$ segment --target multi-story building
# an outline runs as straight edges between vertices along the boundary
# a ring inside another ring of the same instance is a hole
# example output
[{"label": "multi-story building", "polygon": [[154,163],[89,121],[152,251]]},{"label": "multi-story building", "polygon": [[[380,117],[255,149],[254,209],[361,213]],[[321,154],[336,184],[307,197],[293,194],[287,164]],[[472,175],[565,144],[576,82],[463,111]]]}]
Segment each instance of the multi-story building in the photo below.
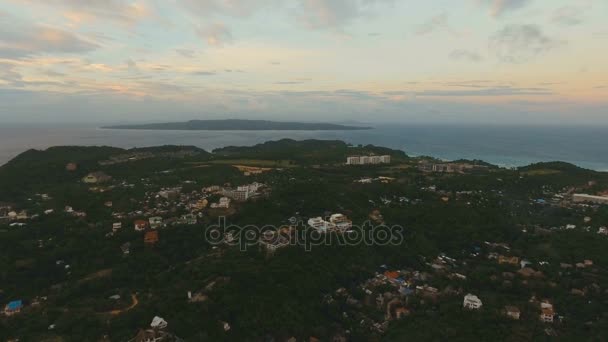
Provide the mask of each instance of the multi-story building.
[{"label": "multi-story building", "polygon": [[226,209],[230,207],[230,202],[231,202],[230,198],[226,197],[221,197],[218,203],[213,203],[211,204],[211,208],[222,208]]},{"label": "multi-story building", "polygon": [[221,194],[226,197],[228,197],[234,200],[239,201],[246,201],[249,197],[249,191],[247,187],[240,187],[236,189],[234,189],[226,188],[221,191]]},{"label": "multi-story building", "polygon": [[391,159],[389,155],[384,155],[380,156],[376,155],[372,155],[370,156],[351,156],[347,157],[346,164],[349,165],[358,165],[375,164],[390,163]]},{"label": "multi-story building", "polygon": [[573,194],[573,198],[572,196],[574,202],[581,203],[585,202],[599,204],[608,204],[608,197],[606,196],[598,196],[586,194]]}]

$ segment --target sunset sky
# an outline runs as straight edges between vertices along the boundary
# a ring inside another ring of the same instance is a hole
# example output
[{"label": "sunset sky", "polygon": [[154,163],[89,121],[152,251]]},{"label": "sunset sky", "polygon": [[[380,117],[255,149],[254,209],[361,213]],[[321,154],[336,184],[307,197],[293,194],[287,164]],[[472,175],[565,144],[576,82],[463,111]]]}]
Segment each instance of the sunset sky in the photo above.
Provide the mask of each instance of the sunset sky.
[{"label": "sunset sky", "polygon": [[197,119],[240,118],[310,121],[448,122],[584,124],[608,124],[608,0],[259,0],[150,0],[130,1],[108,0],[1,0],[0,5],[0,121],[85,122],[146,122]]}]

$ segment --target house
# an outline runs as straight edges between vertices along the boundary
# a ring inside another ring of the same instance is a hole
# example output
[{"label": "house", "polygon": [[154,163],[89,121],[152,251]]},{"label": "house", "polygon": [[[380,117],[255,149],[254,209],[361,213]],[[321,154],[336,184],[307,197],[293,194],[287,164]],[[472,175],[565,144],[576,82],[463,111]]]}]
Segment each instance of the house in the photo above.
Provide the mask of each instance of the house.
[{"label": "house", "polygon": [[221,321],[219,322],[221,327],[222,327],[225,332],[229,331],[231,328],[230,324],[227,322]]},{"label": "house", "polygon": [[533,269],[529,267],[526,267],[521,269],[517,272],[521,275],[526,278],[531,277],[535,277],[540,278],[543,276],[542,272],[538,271],[536,271]]},{"label": "house", "polygon": [[23,304],[22,300],[15,300],[10,302],[5,306],[4,313],[7,316],[11,316],[15,314],[20,313],[22,308],[23,308]]},{"label": "house", "polygon": [[193,214],[184,214],[186,215],[182,215],[181,220],[184,224],[193,225],[197,223],[197,217]]},{"label": "house", "polygon": [[517,266],[519,263],[519,258],[515,256],[507,257],[508,256],[499,255],[498,259],[498,263],[501,264],[507,264]]},{"label": "house", "polygon": [[113,178],[103,172],[99,171],[97,172],[90,173],[83,178],[82,181],[87,184],[95,184],[108,182]]},{"label": "house", "polygon": [[468,293],[470,294],[465,295],[463,302],[463,307],[469,309],[474,309],[476,310],[481,308],[482,306],[482,301],[475,295]]},{"label": "house", "polygon": [[148,222],[144,220],[135,220],[134,223],[134,230],[137,231],[142,231],[146,230],[148,226]]},{"label": "house", "polygon": [[546,323],[553,323],[554,317],[555,314],[553,309],[553,305],[551,304],[547,301],[544,301],[540,303],[541,310],[540,319],[540,320]]},{"label": "house", "polygon": [[395,309],[395,315],[396,319],[401,319],[401,318],[409,315],[410,313],[410,312],[407,308],[403,307],[399,307]]},{"label": "house", "polygon": [[310,227],[317,230],[319,232],[327,232],[328,230],[332,230],[335,226],[333,223],[325,221],[322,217],[313,217],[315,218],[310,218],[307,222]]},{"label": "house", "polygon": [[160,342],[167,341],[167,335],[165,332],[152,329],[140,329],[137,335],[130,341],[137,342]]},{"label": "house", "polygon": [[149,220],[149,225],[151,229],[157,229],[163,226],[163,221],[162,217],[150,217]]},{"label": "house", "polygon": [[289,246],[290,242],[288,238],[284,235],[276,231],[267,231],[262,234],[262,236],[259,241],[261,247],[265,248],[268,254],[273,254],[277,250],[281,248]]},{"label": "house", "polygon": [[384,274],[384,276],[390,280],[391,279],[397,279],[399,276],[399,272],[395,271],[385,271]]},{"label": "house", "polygon": [[28,215],[26,210],[22,210],[16,215],[16,219],[19,220],[24,220],[28,219]]},{"label": "house", "polygon": [[221,190],[220,186],[216,185],[214,185],[202,189],[203,192],[210,193],[215,193],[220,191]]},{"label": "house", "polygon": [[505,315],[509,317],[516,320],[519,320],[520,316],[520,311],[517,307],[508,305],[509,306],[505,306]]},{"label": "house", "polygon": [[65,167],[66,171],[76,171],[78,167],[76,163],[70,162],[71,163],[67,163]]},{"label": "house", "polygon": [[352,226],[352,221],[349,220],[345,215],[338,213],[337,214],[333,214],[330,216],[330,220],[329,222],[333,224],[336,228],[342,231],[349,230]]},{"label": "house", "polygon": [[221,208],[226,209],[230,207],[231,200],[227,197],[221,197],[218,203],[213,203],[211,204],[211,208]]},{"label": "house", "polygon": [[162,190],[157,194],[161,197],[169,201],[173,201],[177,199],[179,197],[181,190],[180,188],[173,188],[171,189],[166,189]]},{"label": "house", "polygon": [[130,254],[130,246],[131,246],[130,242],[125,242],[127,243],[122,244],[120,248],[124,255],[126,255]]},{"label": "house", "polygon": [[168,325],[168,323],[162,318],[158,316],[155,316],[152,321],[150,325],[151,328],[156,329],[163,329],[167,327]]},{"label": "house", "polygon": [[159,238],[158,231],[147,231],[144,235],[144,243],[147,245],[152,245],[156,244],[159,240]]}]

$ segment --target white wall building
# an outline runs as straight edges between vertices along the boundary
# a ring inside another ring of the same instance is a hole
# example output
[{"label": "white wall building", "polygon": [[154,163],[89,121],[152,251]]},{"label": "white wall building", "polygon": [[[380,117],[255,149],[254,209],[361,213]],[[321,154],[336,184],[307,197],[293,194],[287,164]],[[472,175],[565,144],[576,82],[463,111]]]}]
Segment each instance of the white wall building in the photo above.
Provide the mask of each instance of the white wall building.
[{"label": "white wall building", "polygon": [[346,164],[349,165],[358,165],[375,164],[390,163],[391,159],[389,155],[383,155],[381,156],[374,155],[370,156],[351,156],[347,157]]},{"label": "white wall building", "polygon": [[314,229],[315,229],[320,232],[326,232],[331,229],[332,229],[336,226],[335,225],[331,223],[326,221],[321,217],[317,217],[313,218],[308,219],[308,225]]},{"label": "white wall building", "polygon": [[574,194],[573,197],[573,201],[578,203],[585,202],[599,204],[608,204],[608,197],[606,196],[598,196],[586,194]]},{"label": "white wall building", "polygon": [[481,308],[482,306],[482,301],[475,295],[471,294],[467,294],[464,298],[463,303],[463,307],[469,309],[474,309],[476,310]]}]

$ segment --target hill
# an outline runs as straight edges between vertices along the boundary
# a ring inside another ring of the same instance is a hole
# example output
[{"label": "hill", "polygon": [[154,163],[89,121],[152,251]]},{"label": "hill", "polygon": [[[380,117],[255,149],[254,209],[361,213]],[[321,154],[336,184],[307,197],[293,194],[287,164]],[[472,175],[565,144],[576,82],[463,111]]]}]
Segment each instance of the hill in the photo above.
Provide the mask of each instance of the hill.
[{"label": "hill", "polygon": [[396,161],[402,161],[408,158],[406,154],[402,151],[371,145],[365,145],[353,146],[338,140],[304,140],[298,141],[290,139],[284,139],[276,141],[271,141],[253,146],[242,147],[230,146],[213,150],[216,157],[225,157],[243,159],[286,160],[290,160],[303,165],[312,164],[335,163],[344,163],[347,156],[368,154],[389,155]]}]

